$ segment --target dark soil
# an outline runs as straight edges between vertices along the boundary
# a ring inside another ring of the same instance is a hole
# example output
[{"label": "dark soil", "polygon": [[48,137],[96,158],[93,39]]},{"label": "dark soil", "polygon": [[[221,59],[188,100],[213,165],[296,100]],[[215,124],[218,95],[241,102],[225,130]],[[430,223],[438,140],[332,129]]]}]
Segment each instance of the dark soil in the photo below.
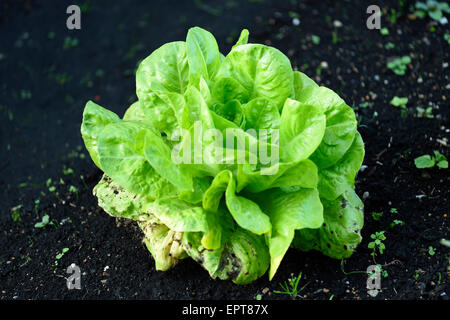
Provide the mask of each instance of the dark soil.
[{"label": "dark soil", "polygon": [[[376,1],[386,14],[382,18],[382,26],[388,28],[389,36],[366,28],[367,4],[362,1],[260,1],[129,1],[84,1],[81,30],[68,31],[65,25],[67,6],[75,1],[0,1],[0,141],[1,145],[0,172],[0,299],[254,299],[260,293],[263,299],[289,299],[289,296],[273,293],[293,274],[301,273],[302,299],[447,299],[449,294],[449,248],[439,243],[442,238],[449,239],[450,179],[448,170],[435,168],[420,170],[415,167],[414,158],[437,150],[448,157],[449,115],[449,44],[443,36],[450,33],[448,25],[433,23],[428,19],[411,21],[407,16],[410,0],[403,8],[398,1]],[[101,176],[84,149],[79,130],[84,105],[90,98],[122,115],[128,105],[136,99],[134,73],[138,62],[165,42],[184,39],[188,28],[196,25],[209,29],[216,37],[223,53],[227,53],[243,27],[250,29],[250,41],[273,45],[288,55],[294,65],[318,82],[338,92],[357,112],[360,123],[359,129],[366,144],[365,170],[359,173],[356,186],[358,195],[365,198],[365,226],[362,232],[364,239],[355,254],[343,264],[314,252],[288,251],[273,282],[268,282],[267,275],[250,285],[238,286],[226,281],[214,280],[193,260],[185,260],[168,272],[155,272],[153,259],[142,243],[142,234],[134,223],[110,217],[98,207],[91,190]],[[366,293],[367,274],[348,272],[363,271],[374,262],[368,245],[372,232],[386,231],[385,253],[374,258],[388,273],[381,281],[382,291],[374,298]],[[390,57],[409,55],[413,59],[404,76],[397,76],[385,66]],[[65,270],[72,262],[80,266],[82,273],[81,290],[67,290]],[[388,102],[395,96],[408,97],[407,112],[391,106]],[[416,107],[427,107],[431,102],[433,118],[419,117]],[[35,227],[46,213],[52,223],[44,228]],[[389,20],[391,8],[402,14],[395,22]],[[373,219],[371,212],[384,212],[379,221]],[[70,248],[59,260],[55,258],[64,248]],[[320,36],[320,44],[313,43],[312,35]],[[395,47],[387,51],[384,45],[391,41]],[[390,227],[395,219],[405,224]],[[301,25],[292,25],[297,14]]]}]

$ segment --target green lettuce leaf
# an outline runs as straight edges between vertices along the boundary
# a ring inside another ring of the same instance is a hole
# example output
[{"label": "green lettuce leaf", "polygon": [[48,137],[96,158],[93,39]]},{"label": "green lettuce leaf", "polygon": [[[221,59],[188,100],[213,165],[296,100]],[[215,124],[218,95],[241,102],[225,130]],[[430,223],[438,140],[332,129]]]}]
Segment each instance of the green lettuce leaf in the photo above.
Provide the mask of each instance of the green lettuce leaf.
[{"label": "green lettuce leaf", "polygon": [[346,152],[350,147],[353,142],[355,136],[357,123],[354,111],[333,91],[324,87],[308,86],[299,92],[297,100],[303,103],[317,107],[326,115],[326,129],[322,141],[311,157],[319,168],[326,168],[331,166],[337,162]]},{"label": "green lettuce leaf", "polygon": [[203,77],[207,83],[212,79],[213,79],[219,68],[221,63],[220,54],[217,43],[213,35],[209,32],[198,27],[189,29],[186,40],[186,50],[189,66],[190,84],[197,85],[200,81],[200,77]]},{"label": "green lettuce leaf", "polygon": [[248,42],[249,35],[249,31],[247,29],[243,29],[241,32],[240,36],[236,43],[233,45],[232,49],[240,45],[247,44]]},{"label": "green lettuce leaf", "polygon": [[363,204],[352,188],[345,191],[338,199],[330,201],[322,199],[324,210],[324,223],[319,229],[304,229],[297,231],[292,246],[305,251],[313,250],[317,250],[330,257],[337,259],[342,259],[350,257],[362,239],[360,233],[364,223],[363,210]]},{"label": "green lettuce leaf", "polygon": [[280,139],[281,160],[283,161],[296,163],[309,157],[314,151],[320,145],[325,132],[326,118],[321,109],[315,106],[302,103],[291,99],[286,99],[281,116]]},{"label": "green lettuce leaf", "polygon": [[235,191],[236,185],[232,172],[228,170],[225,170],[216,175],[209,188],[205,193],[203,199],[203,206],[206,210],[213,211],[217,211],[223,194],[225,193],[225,202],[227,207],[237,224],[244,229],[248,230],[255,234],[260,235],[269,232],[271,228],[269,217],[262,211],[256,203],[244,197],[236,195]]},{"label": "green lettuce leaf", "polygon": [[278,109],[282,108],[286,98],[293,97],[294,93],[293,80],[293,73],[289,59],[277,49],[259,44],[242,44],[234,48],[224,59],[214,81],[218,81],[223,78],[234,79],[238,84],[238,88],[244,88],[247,94],[245,97],[240,97],[240,103],[246,103],[254,98],[263,97],[271,100]]},{"label": "green lettuce leaf", "polygon": [[120,121],[106,126],[101,132],[98,138],[98,150],[101,169],[110,177],[121,186],[128,190],[137,194],[145,195],[155,199],[168,196],[176,192],[176,188],[165,179],[160,176],[144,157],[144,144],[147,133],[152,131],[151,127],[139,122],[132,122]]},{"label": "green lettuce leaf", "polygon": [[108,124],[113,123],[120,121],[120,118],[114,113],[98,105],[91,101],[88,101],[85,107],[83,114],[83,119],[81,129],[81,133],[86,147],[93,161],[98,168],[102,169],[100,165],[98,151],[98,138],[100,133]]},{"label": "green lettuce leaf", "polygon": [[260,204],[264,211],[268,212],[272,226],[272,230],[268,239],[268,243],[270,255],[270,264],[269,279],[273,278],[280,264],[282,259],[290,246],[295,234],[295,230],[300,230],[306,228],[319,228],[323,222],[323,207],[316,189],[302,189],[292,192],[285,192],[280,189],[274,189],[263,192],[257,195]]},{"label": "green lettuce leaf", "polygon": [[363,162],[365,151],[363,142],[360,135],[357,131],[354,140],[351,146],[340,160],[333,166],[319,171],[319,180],[318,187],[321,197],[330,200],[334,200],[346,190],[353,186],[355,182],[355,177]]},{"label": "green lettuce leaf", "polygon": [[174,92],[183,94],[187,87],[189,82],[189,67],[186,52],[186,47],[185,42],[178,41],[167,43],[159,48],[141,62],[136,73],[136,93],[139,99],[144,105],[149,103],[148,98],[149,93],[154,92]]}]

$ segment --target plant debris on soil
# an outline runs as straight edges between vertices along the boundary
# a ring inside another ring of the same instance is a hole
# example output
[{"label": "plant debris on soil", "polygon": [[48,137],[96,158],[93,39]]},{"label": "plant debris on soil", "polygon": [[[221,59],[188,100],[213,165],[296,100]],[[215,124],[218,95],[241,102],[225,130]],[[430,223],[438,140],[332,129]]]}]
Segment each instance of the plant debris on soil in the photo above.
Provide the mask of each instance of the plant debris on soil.
[{"label": "plant debris on soil", "polygon": [[[414,165],[414,158],[437,151],[448,158],[450,98],[449,66],[450,26],[427,18],[417,19],[409,10],[415,1],[377,1],[383,13],[380,24],[389,32],[366,28],[367,1],[265,1],[261,0],[191,1],[83,1],[81,30],[68,30],[65,24],[70,1],[7,0],[0,3],[0,124],[0,200],[0,299],[292,299],[290,295],[275,293],[294,275],[302,274],[295,299],[449,299],[450,251],[442,239],[449,240],[450,178],[449,169],[434,168],[420,169]],[[83,145],[79,131],[84,105],[90,98],[122,116],[128,104],[136,100],[134,74],[138,63],[163,43],[183,39],[189,27],[196,25],[208,29],[216,36],[222,52],[227,53],[243,27],[250,30],[250,42],[269,44],[279,49],[289,57],[293,65],[319,83],[334,90],[356,111],[366,151],[363,167],[357,176],[356,191],[365,203],[365,224],[362,231],[363,241],[351,258],[344,261],[334,260],[315,252],[288,251],[274,280],[269,283],[267,275],[249,285],[238,286],[228,281],[213,280],[194,260],[186,259],[167,272],[156,272],[152,258],[142,241],[143,236],[135,223],[110,217],[99,206],[91,191],[102,175],[91,161]],[[374,263],[381,266],[381,290],[375,295],[367,291],[367,268]],[[81,290],[68,290],[66,268],[73,263],[81,268]],[[404,56],[411,58],[403,75],[397,75],[387,64]],[[372,234],[384,231],[384,254],[368,247]],[[389,103],[394,97],[407,98],[407,103],[398,108]]]}]

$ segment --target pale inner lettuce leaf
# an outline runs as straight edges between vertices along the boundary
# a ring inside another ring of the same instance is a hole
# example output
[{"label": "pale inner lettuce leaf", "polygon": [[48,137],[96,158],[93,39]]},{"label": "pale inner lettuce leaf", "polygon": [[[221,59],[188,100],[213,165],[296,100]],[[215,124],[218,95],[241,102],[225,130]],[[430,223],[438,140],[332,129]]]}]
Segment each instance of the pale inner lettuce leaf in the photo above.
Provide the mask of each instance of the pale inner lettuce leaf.
[{"label": "pale inner lettuce leaf", "polygon": [[144,234],[144,242],[154,258],[156,270],[165,271],[171,268],[177,264],[179,260],[188,257],[183,247],[182,242],[183,233],[174,231],[158,221],[158,219],[153,216],[149,216],[147,220],[138,222],[139,227],[141,228]]},{"label": "pale inner lettuce leaf", "polygon": [[246,103],[253,98],[262,97],[266,98],[272,101],[277,108],[281,110],[286,99],[294,96],[293,77],[293,73],[289,59],[277,49],[259,44],[242,44],[234,48],[224,59],[216,76],[215,82],[222,78],[235,79],[239,84],[239,88],[244,88],[248,94],[246,98],[239,102]]}]

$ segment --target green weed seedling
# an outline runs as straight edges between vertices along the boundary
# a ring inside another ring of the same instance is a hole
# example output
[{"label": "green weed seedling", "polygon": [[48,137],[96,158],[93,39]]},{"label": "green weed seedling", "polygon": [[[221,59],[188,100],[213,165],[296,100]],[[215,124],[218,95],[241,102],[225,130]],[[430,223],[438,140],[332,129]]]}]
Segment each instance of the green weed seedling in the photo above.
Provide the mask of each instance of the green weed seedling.
[{"label": "green weed seedling", "polygon": [[404,75],[406,71],[407,67],[407,65],[411,63],[411,58],[408,56],[404,56],[400,58],[397,58],[387,63],[387,68],[388,68],[393,71],[396,75]]},{"label": "green weed seedling", "polygon": [[21,203],[20,205],[16,206],[11,209],[11,219],[15,222],[21,222],[21,220],[20,211],[23,206]]},{"label": "green weed seedling", "polygon": [[439,21],[444,17],[444,13],[450,14],[450,7],[448,3],[444,2],[439,2],[435,0],[428,0],[424,2],[419,1],[415,3],[416,10],[415,15],[422,19],[428,15],[432,20]]},{"label": "green weed seedling", "polygon": [[300,282],[302,276],[302,272],[300,272],[298,276],[294,277],[292,273],[291,276],[286,283],[286,280],[284,283],[280,283],[280,285],[283,290],[281,291],[274,290],[274,293],[291,295],[290,296],[294,299],[298,294],[300,292],[305,288],[307,284],[301,288],[299,289],[298,290],[299,280]]},{"label": "green weed seedling", "polygon": [[417,112],[417,116],[420,118],[427,118],[431,119],[435,117],[434,116],[432,113],[432,106],[430,106],[425,108],[419,107],[416,108]]},{"label": "green weed seedling", "polygon": [[416,168],[420,169],[429,168],[436,166],[441,169],[447,169],[448,167],[448,162],[446,157],[437,151],[435,149],[434,154],[434,156],[427,155],[423,155],[414,159],[414,161]]},{"label": "green weed seedling", "polygon": [[433,246],[429,246],[428,250],[428,254],[431,256],[434,256],[436,252],[434,247]]},{"label": "green weed seedling", "polygon": [[50,222],[50,219],[48,214],[45,214],[42,218],[42,220],[41,221],[36,223],[34,226],[36,228],[43,228],[50,224],[52,224],[52,222]]},{"label": "green weed seedling", "polygon": [[379,253],[379,254],[383,254],[384,251],[386,247],[383,241],[386,240],[385,231],[379,231],[381,232],[376,232],[370,236],[374,241],[369,242],[368,247],[368,248],[373,250],[372,251],[371,256],[374,257],[377,255],[377,249]]},{"label": "green weed seedling", "polygon": [[407,116],[408,112],[406,105],[408,102],[408,98],[406,97],[400,97],[394,96],[392,100],[391,98],[390,104],[401,109],[401,114],[404,119]]},{"label": "green weed seedling", "polygon": [[392,223],[391,221],[390,227],[392,228],[396,226],[401,226],[405,225],[405,222],[401,220],[395,219],[394,219]]},{"label": "green weed seedling", "polygon": [[372,212],[372,218],[376,221],[380,221],[381,217],[383,216],[383,212],[382,211],[380,212]]}]

